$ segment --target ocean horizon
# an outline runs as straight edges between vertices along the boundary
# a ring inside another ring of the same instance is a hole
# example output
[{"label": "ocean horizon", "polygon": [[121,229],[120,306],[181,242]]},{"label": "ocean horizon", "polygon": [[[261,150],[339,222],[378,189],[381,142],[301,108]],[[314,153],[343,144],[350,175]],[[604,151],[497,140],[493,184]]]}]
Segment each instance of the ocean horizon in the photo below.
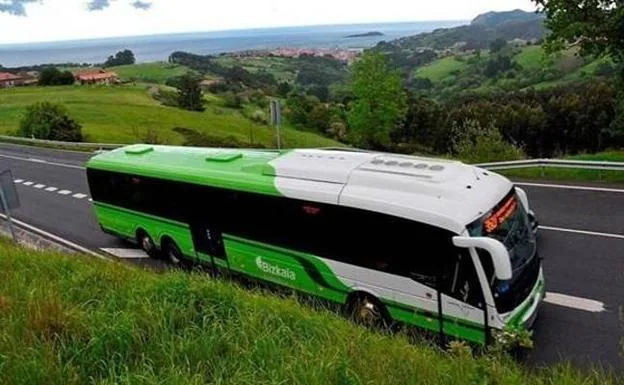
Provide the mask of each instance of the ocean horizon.
[{"label": "ocean horizon", "polygon": [[[220,31],[165,34],[66,41],[11,44],[0,45],[0,65],[8,68],[44,64],[87,63],[92,64],[103,63],[108,57],[123,49],[130,49],[135,53],[138,63],[164,61],[175,51],[184,51],[197,54],[216,54],[246,50],[287,48],[327,48],[362,49],[371,47],[380,42],[432,31],[439,28],[448,28],[468,23],[466,21],[426,21],[422,22],[410,22],[332,25],[248,29]],[[347,38],[346,36],[369,32],[381,32],[384,36],[370,36],[355,38]]]}]

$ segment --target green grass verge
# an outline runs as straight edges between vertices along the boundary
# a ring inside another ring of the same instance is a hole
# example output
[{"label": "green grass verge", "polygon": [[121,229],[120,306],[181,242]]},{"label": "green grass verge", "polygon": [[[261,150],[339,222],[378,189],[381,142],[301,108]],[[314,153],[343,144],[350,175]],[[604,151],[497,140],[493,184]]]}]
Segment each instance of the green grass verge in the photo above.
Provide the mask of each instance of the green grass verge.
[{"label": "green grass verge", "polygon": [[[580,181],[594,181],[614,183],[624,183],[624,171],[607,171],[583,169],[549,168],[530,168],[528,169],[519,169],[499,171],[503,175],[514,178],[538,179],[553,180]],[[624,151],[610,151],[594,154],[587,154],[568,157],[567,159],[579,160],[624,162]]]},{"label": "green grass verge", "polygon": [[[71,116],[83,125],[83,130],[89,142],[110,143],[133,143],[140,141],[146,130],[150,129],[157,133],[160,140],[166,144],[183,144],[184,138],[172,130],[177,127],[192,128],[204,134],[216,137],[226,137],[231,136],[242,142],[249,142],[249,133],[252,129],[254,142],[270,147],[275,147],[274,131],[267,126],[254,124],[239,112],[214,105],[208,105],[206,111],[201,113],[185,111],[177,108],[162,106],[148,94],[146,85],[110,87],[102,86],[30,87],[0,90],[0,134],[9,134],[16,131],[27,106],[36,102],[51,101],[65,105],[68,109]],[[313,133],[294,130],[286,127],[281,132],[283,143],[285,147],[304,147],[335,146],[340,144],[332,140]]]},{"label": "green grass verge", "polygon": [[280,298],[257,291],[245,290],[227,281],[210,279],[206,275],[175,272],[156,274],[136,268],[73,256],[36,252],[15,247],[0,239],[0,383],[8,385],[161,384],[394,384],[570,384],[617,384],[617,379],[598,370],[583,374],[570,366],[525,371],[509,359],[486,356],[476,359],[464,350],[456,350],[456,354],[445,354],[432,347],[410,344],[404,336],[387,336],[360,328],[328,311],[315,311],[298,303],[294,298]]},{"label": "green grass verge", "polygon": [[146,63],[113,67],[107,69],[117,73],[120,77],[122,81],[128,81],[133,80],[150,83],[159,83],[163,84],[169,78],[183,75],[189,71],[188,67],[162,62],[153,62],[149,63]]}]

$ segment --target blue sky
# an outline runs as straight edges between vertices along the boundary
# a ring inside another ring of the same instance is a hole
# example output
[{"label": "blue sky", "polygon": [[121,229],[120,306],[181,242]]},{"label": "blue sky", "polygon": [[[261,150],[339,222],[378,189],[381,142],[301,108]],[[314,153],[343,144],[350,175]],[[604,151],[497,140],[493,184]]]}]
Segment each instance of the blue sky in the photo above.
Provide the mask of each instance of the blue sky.
[{"label": "blue sky", "polygon": [[291,0],[228,0],[224,1],[196,0],[0,0],[0,43],[15,43],[142,35],[165,33],[209,31],[264,27],[371,22],[436,20],[468,20],[480,13],[492,10],[508,10],[515,9],[534,10],[536,6],[529,0],[437,0],[433,1],[413,0],[318,0],[309,1]]}]

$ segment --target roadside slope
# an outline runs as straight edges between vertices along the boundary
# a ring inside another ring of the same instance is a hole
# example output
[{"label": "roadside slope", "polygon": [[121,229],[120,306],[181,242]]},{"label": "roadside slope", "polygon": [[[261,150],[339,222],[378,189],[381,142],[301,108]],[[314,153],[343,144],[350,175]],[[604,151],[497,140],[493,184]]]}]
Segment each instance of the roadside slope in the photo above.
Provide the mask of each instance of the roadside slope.
[{"label": "roadside slope", "polygon": [[473,358],[459,350],[454,354],[442,354],[434,348],[410,344],[401,336],[386,336],[357,327],[331,313],[313,311],[291,299],[279,299],[256,291],[244,290],[226,281],[209,279],[205,274],[167,273],[159,275],[123,265],[21,249],[0,240],[0,364],[0,383],[8,385],[28,384],[143,383],[189,384],[218,383],[251,384],[295,383],[308,384],[459,384],[490,383],[517,384],[615,384],[616,380],[594,372],[584,375],[569,367],[534,370],[531,374],[510,361],[491,357]]}]

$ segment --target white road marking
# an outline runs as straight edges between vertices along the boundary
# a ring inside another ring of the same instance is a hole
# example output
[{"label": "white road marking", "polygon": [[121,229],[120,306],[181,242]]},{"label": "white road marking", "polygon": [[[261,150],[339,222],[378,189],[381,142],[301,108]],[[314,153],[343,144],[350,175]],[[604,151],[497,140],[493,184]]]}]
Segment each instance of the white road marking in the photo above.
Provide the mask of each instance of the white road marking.
[{"label": "white road marking", "polygon": [[79,194],[74,194],[73,197],[79,199],[83,199],[87,197],[87,195],[86,194],[78,193]]},{"label": "white road marking", "polygon": [[579,190],[592,191],[603,192],[624,193],[624,189],[606,188],[595,187],[585,186],[563,185],[550,184],[528,183],[514,183],[520,186],[539,187],[560,189]]},{"label": "white road marking", "polygon": [[[13,223],[25,229],[38,234],[63,245],[80,252],[91,255],[98,258],[103,260],[112,261],[112,259],[105,256],[101,254],[74,243],[68,240],[62,238],[38,228],[16,219],[12,218]],[[6,220],[7,218],[4,214],[0,214],[0,218]]]},{"label": "white road marking", "polygon": [[59,189],[55,187],[49,187],[45,189],[45,191],[50,192],[55,192]]},{"label": "white road marking", "polygon": [[618,234],[614,234],[597,232],[581,230],[569,229],[553,227],[545,226],[539,226],[539,229],[542,230],[562,232],[578,234],[584,235],[597,236],[611,238],[620,239],[624,239],[624,235]]},{"label": "white road marking", "polygon": [[58,194],[63,195],[68,195],[72,193],[72,191],[68,190],[62,190],[58,192]]},{"label": "white road marking", "polygon": [[34,188],[38,189],[42,189],[47,186],[43,184],[38,184],[34,186]]},{"label": "white road marking", "polygon": [[52,162],[45,161],[33,158],[24,158],[20,157],[1,154],[0,153],[0,158],[3,158],[16,160],[34,163],[42,163],[47,165],[56,166],[74,169],[85,170],[85,167],[78,166],[69,164]]},{"label": "white road marking", "polygon": [[150,258],[143,250],[139,249],[134,249],[112,248],[102,248],[101,250],[107,253],[115,256],[122,259],[148,259]]},{"label": "white road marking", "polygon": [[27,181],[29,182],[24,182],[23,185],[28,186],[32,186],[34,183],[35,182]]},{"label": "white road marking", "polygon": [[13,181],[15,182],[13,183],[20,184],[25,181],[22,179],[17,179]]},{"label": "white road marking", "polygon": [[604,303],[599,301],[583,298],[577,297],[556,293],[552,293],[548,292],[545,297],[544,301],[551,304],[589,312],[598,313],[606,311]]}]

